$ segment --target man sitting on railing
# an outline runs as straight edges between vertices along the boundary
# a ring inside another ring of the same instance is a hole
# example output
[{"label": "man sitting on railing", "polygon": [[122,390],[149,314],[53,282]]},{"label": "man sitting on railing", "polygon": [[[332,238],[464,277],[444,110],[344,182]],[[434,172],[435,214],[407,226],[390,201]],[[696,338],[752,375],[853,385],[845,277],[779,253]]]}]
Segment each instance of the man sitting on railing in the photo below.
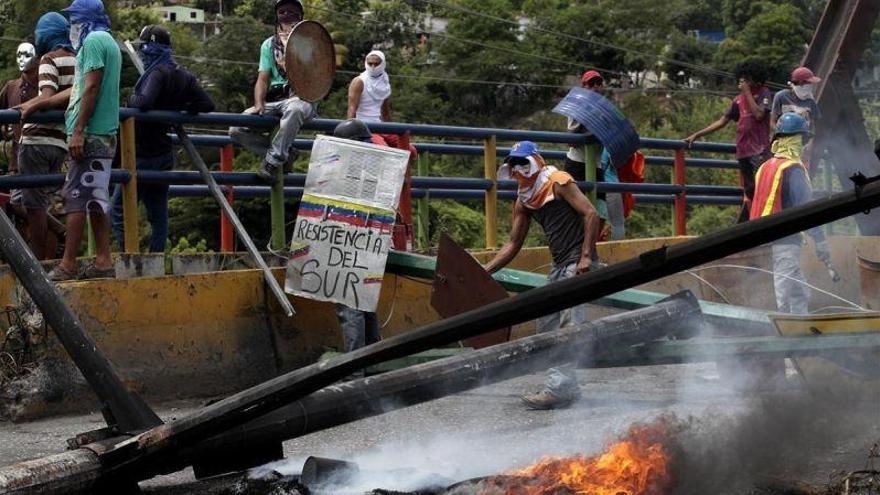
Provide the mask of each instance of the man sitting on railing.
[{"label": "man sitting on railing", "polygon": [[285,67],[285,51],[287,39],[294,26],[303,19],[303,6],[300,0],[275,0],[276,24],[276,33],[261,44],[257,81],[254,88],[254,106],[247,109],[244,113],[280,117],[280,128],[270,143],[267,131],[242,127],[232,127],[228,132],[233,141],[253,152],[265,156],[262,164],[257,173],[261,179],[268,183],[273,183],[276,179],[279,171],[289,166],[296,157],[294,141],[301,125],[317,116],[314,105],[299,98],[292,94],[287,78]]},{"label": "man sitting on railing", "polygon": [[[540,225],[546,234],[553,263],[548,279],[550,283],[588,271],[596,257],[596,242],[599,231],[599,217],[594,207],[577,186],[571,175],[546,165],[534,142],[524,141],[515,144],[498,174],[499,180],[514,179],[518,182],[518,196],[513,209],[513,223],[510,239],[484,268],[491,274],[507,265],[520,250],[527,235],[532,217]],[[580,397],[580,391],[571,366],[549,369],[544,391],[524,396],[521,400],[534,409],[554,409],[568,406]],[[586,305],[579,305],[537,320],[537,332],[552,331],[564,326],[587,323]]]},{"label": "man sitting on railing", "polygon": [[[214,110],[214,103],[193,74],[178,66],[172,56],[172,42],[170,32],[160,25],[148,25],[141,31],[138,43],[138,53],[144,64],[144,72],[138,80],[128,101],[129,106],[143,111],[156,110],[165,110],[195,112],[210,112]],[[136,123],[136,170],[154,170],[163,171],[172,170],[174,163],[169,124],[141,122]],[[168,233],[168,184],[144,184],[138,183],[137,190],[138,200],[144,203],[151,228],[150,252],[164,252]],[[123,247],[123,236],[122,186],[117,184],[113,196],[113,233],[119,245]]]}]

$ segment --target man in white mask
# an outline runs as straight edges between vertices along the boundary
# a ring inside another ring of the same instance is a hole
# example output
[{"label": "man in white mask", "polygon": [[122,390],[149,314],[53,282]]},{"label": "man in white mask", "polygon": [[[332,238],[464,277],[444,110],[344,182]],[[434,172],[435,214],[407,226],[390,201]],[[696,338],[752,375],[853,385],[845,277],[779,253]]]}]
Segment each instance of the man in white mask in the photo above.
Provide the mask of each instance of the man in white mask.
[{"label": "man in white mask", "polygon": [[[7,81],[0,90],[0,109],[6,109],[13,108],[37,96],[38,92],[38,65],[35,59],[36,51],[33,44],[25,42],[18,45],[16,52],[16,59],[18,67],[21,73],[19,78]],[[11,150],[12,154],[9,158],[9,172],[18,172],[18,152],[22,131],[22,124],[18,124],[2,126],[2,139],[12,141]]]},{"label": "man in white mask", "polygon": [[814,96],[816,85],[822,80],[806,67],[798,67],[791,72],[789,87],[776,93],[774,97],[771,112],[771,128],[775,129],[779,117],[786,113],[794,113],[801,116],[806,120],[811,138],[806,142],[802,157],[803,164],[809,171],[814,160],[815,153],[812,146],[816,130],[816,122],[820,117],[819,109]]}]

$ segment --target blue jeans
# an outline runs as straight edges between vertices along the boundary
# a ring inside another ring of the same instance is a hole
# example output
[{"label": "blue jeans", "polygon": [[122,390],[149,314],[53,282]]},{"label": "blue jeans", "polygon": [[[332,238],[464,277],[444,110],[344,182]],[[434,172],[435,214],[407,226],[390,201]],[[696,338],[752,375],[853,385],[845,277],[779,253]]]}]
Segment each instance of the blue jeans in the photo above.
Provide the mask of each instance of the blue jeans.
[{"label": "blue jeans", "polygon": [[338,320],[342,331],[344,343],[345,351],[349,352],[380,341],[379,325],[376,313],[357,310],[337,303],[335,307]]},{"label": "blue jeans", "polygon": [[[138,201],[143,202],[146,208],[148,221],[151,227],[151,232],[149,252],[164,252],[168,234],[168,194],[169,186],[165,184],[144,184],[138,183],[137,190]],[[112,228],[114,236],[121,247],[124,239],[123,229],[124,225],[122,207],[122,185],[117,184],[112,199]],[[138,158],[136,164],[137,170],[163,171],[172,170],[174,162],[173,154],[169,154],[148,158]]]},{"label": "blue jeans", "polygon": [[[545,388],[555,395],[562,397],[572,396],[579,397],[580,393],[574,370],[575,364],[570,363],[548,369],[545,381]],[[540,317],[537,321],[537,333],[553,331],[571,325],[577,326],[588,323],[586,303],[565,309],[560,312]],[[553,265],[548,276],[549,283],[576,276],[577,262],[561,266]]]}]

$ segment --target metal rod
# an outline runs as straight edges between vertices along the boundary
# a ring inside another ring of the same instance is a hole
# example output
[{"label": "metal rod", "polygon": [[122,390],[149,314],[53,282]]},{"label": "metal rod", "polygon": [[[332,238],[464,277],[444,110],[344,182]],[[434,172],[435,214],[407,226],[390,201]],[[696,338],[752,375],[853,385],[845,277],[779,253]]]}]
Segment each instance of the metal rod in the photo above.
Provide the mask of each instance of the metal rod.
[{"label": "metal rod", "polygon": [[162,424],[160,419],[138,395],[127,387],[111,363],[98,348],[94,341],[85,330],[81,322],[65,303],[57,288],[48,279],[44,271],[4,212],[0,208],[0,250],[15,274],[43,315],[46,321],[85,378],[103,406],[108,426],[117,426],[121,432],[134,432]]},{"label": "metal rod", "polygon": [[685,153],[685,149],[679,149],[675,151],[675,163],[673,171],[673,184],[684,188],[680,192],[676,193],[674,203],[673,231],[675,236],[683,236],[687,235],[687,222],[686,189],[684,189],[686,183],[686,174]]},{"label": "metal rod", "polygon": [[321,363],[303,367],[221,400],[189,416],[151,430],[115,446],[101,457],[113,469],[129,475],[146,470],[171,451],[190,446],[230,428],[235,427],[316,391],[368,366],[448,344],[500,328],[521,323],[642,284],[836,220],[880,206],[880,182],[868,182],[855,190],[847,191],[766,217],[737,225],[679,244],[647,252],[638,257],[578,276],[553,283],[451,318],[436,322]]},{"label": "metal rod", "polygon": [[270,217],[271,233],[270,244],[272,249],[276,251],[280,251],[284,249],[286,242],[284,196],[284,175],[283,167],[278,167],[275,180],[270,189]]},{"label": "metal rod", "polygon": [[229,203],[208,169],[204,161],[190,140],[182,126],[176,126],[175,129],[186,149],[200,173],[210,192],[232,223],[239,238],[245,245],[247,250],[263,272],[265,280],[288,317],[293,316],[295,312],[293,306],[284,292]]},{"label": "metal rod", "polygon": [[[225,211],[221,211],[220,227],[221,247],[221,252],[234,252],[233,236],[234,232],[231,222]],[[232,144],[227,144],[221,149],[220,158],[220,165],[221,171],[230,172],[233,170],[233,158],[234,150]],[[234,199],[234,189],[230,186],[226,186],[226,198],[228,203],[232,206]]]},{"label": "metal rod", "polygon": [[[585,179],[588,183],[599,185],[597,182],[597,172],[600,166],[600,164],[602,149],[601,145],[589,144],[584,147],[585,165]],[[597,188],[594,187],[587,191],[587,197],[593,205],[597,205]]]}]

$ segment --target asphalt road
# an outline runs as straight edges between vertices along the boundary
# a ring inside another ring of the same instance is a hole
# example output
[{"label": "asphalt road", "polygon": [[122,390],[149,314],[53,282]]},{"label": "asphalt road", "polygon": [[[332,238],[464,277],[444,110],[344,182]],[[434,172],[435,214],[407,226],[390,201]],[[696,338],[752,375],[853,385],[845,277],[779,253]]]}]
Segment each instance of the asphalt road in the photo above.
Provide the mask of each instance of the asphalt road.
[{"label": "asphalt road", "polygon": [[[518,397],[539,388],[544,376],[530,375],[377,416],[287,441],[283,446],[287,459],[267,467],[288,474],[298,473],[306,456],[315,455],[355,461],[366,474],[352,484],[355,491],[376,488],[407,490],[434,479],[458,481],[528,465],[547,455],[600,452],[608,442],[637,422],[652,421],[665,414],[674,414],[676,449],[673,468],[690,494],[712,489],[714,493],[745,493],[766,476],[823,484],[834,471],[863,469],[870,446],[880,439],[880,401],[875,397],[857,404],[839,400],[815,401],[806,393],[800,379],[789,366],[787,379],[772,391],[743,391],[717,374],[714,363],[577,371],[584,398],[569,409],[553,411],[525,410]],[[0,423],[0,465],[59,452],[74,434],[103,426],[100,414],[53,418],[24,424]],[[142,482],[151,491],[192,479],[191,470]],[[191,401],[158,406],[162,419],[184,416],[200,405]]]}]

